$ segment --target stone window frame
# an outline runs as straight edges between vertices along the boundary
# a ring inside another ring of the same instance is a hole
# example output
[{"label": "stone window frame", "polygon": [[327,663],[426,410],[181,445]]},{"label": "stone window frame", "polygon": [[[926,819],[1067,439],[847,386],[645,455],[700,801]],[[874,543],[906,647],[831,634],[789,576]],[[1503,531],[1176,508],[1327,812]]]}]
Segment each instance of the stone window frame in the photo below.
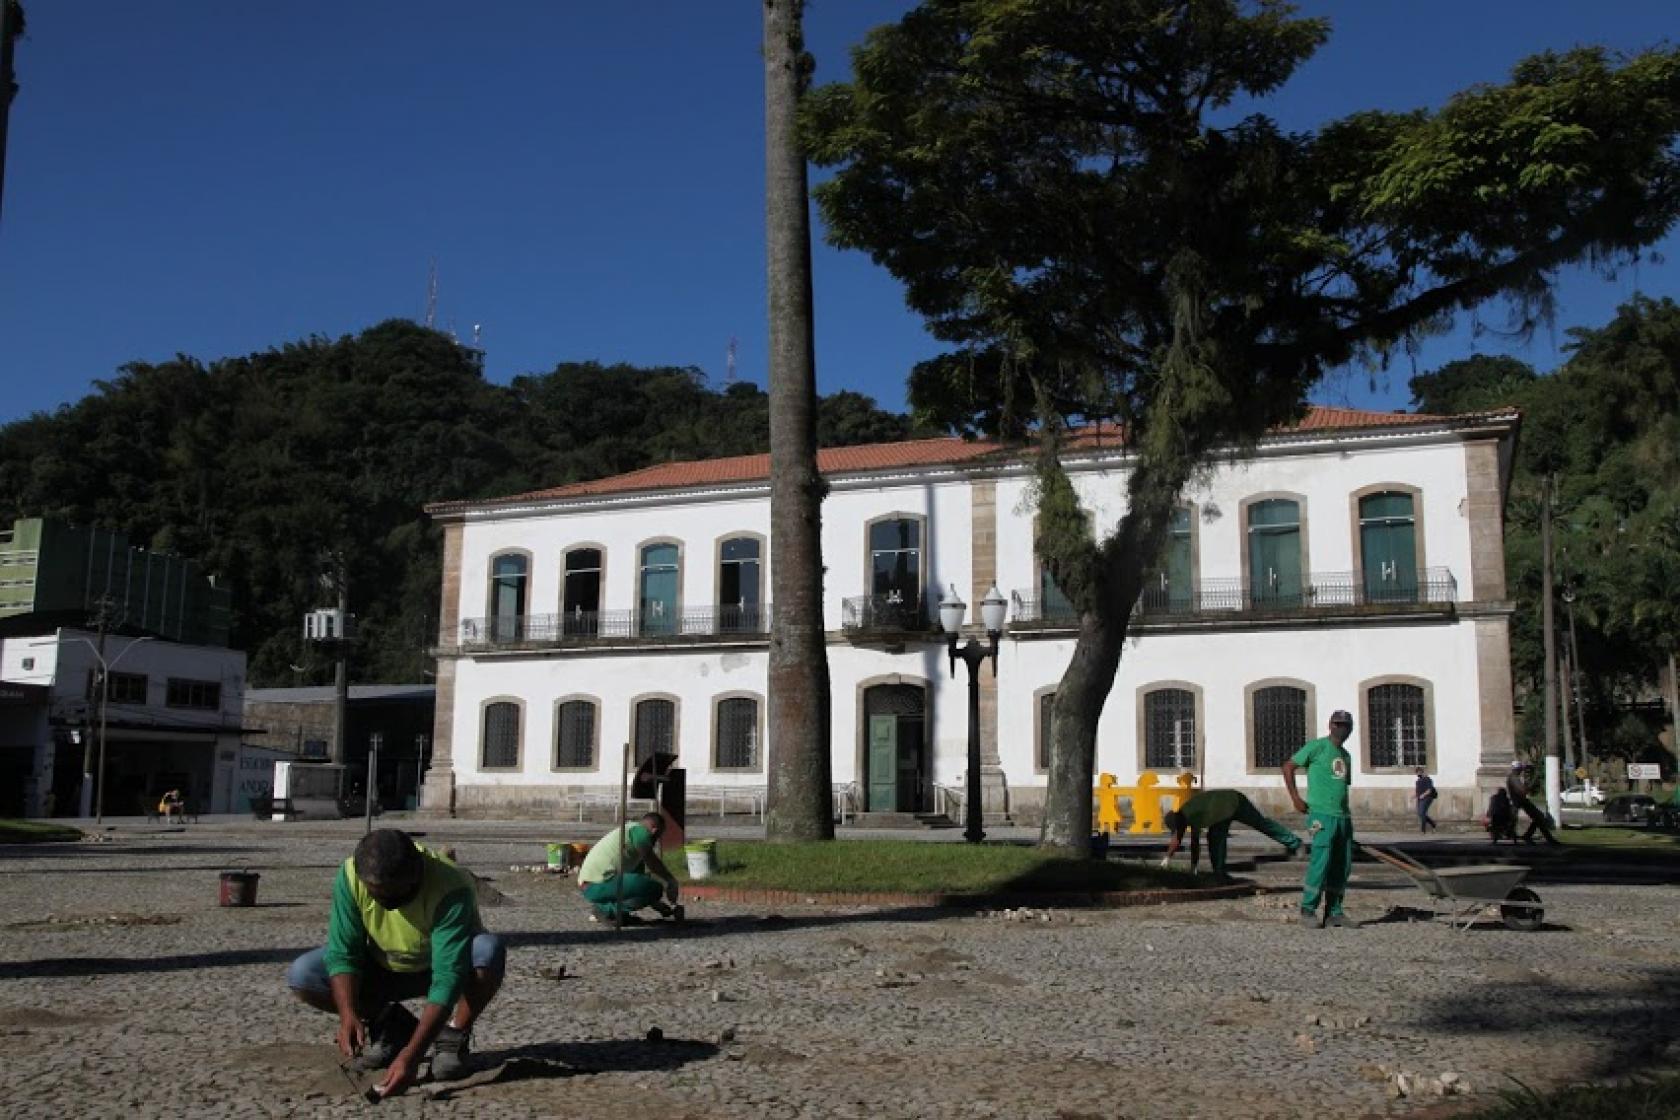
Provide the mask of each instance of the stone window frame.
[{"label": "stone window frame", "polygon": [[647,548],[659,545],[674,545],[677,551],[677,558],[675,618],[670,634],[644,635],[651,637],[666,637],[680,635],[683,631],[682,617],[685,606],[686,560],[686,544],[679,538],[668,535],[657,535],[639,541],[635,546],[633,553],[634,574],[632,596],[633,633],[637,636],[644,636],[642,630],[642,611],[644,564],[644,552]]},{"label": "stone window frame", "polygon": [[1362,773],[1374,775],[1409,775],[1415,771],[1416,764],[1377,767],[1372,763],[1370,729],[1372,725],[1370,714],[1370,693],[1373,688],[1384,685],[1401,684],[1421,688],[1423,701],[1426,750],[1424,766],[1427,773],[1434,774],[1438,765],[1439,753],[1435,702],[1433,682],[1425,678],[1403,674],[1389,674],[1362,680],[1358,686],[1360,727],[1356,727],[1356,734],[1361,732],[1359,757]]},{"label": "stone window frame", "polygon": [[862,540],[862,594],[866,597],[873,597],[873,549],[871,544],[872,528],[881,522],[906,520],[918,522],[920,566],[918,593],[922,612],[933,622],[937,622],[937,614],[930,610],[929,594],[931,574],[933,570],[931,541],[928,531],[928,514],[903,511],[893,511],[869,518],[864,522]]},{"label": "stone window frame", "polygon": [[[766,699],[763,694],[750,690],[735,690],[715,695],[711,701],[710,752],[710,764],[713,772],[734,774],[751,773],[764,773],[766,768],[767,743],[765,731],[766,727]],[[756,765],[744,767],[724,766],[720,764],[721,743],[719,738],[721,707],[726,700],[751,700],[755,703]]]},{"label": "stone window frame", "polygon": [[485,606],[484,613],[487,628],[492,624],[488,621],[495,618],[495,569],[496,561],[504,557],[517,555],[525,560],[524,587],[522,593],[522,609],[518,617],[523,621],[530,617],[532,604],[531,589],[534,578],[534,557],[531,550],[518,547],[499,548],[491,553],[486,561],[484,598]]},{"label": "stone window frame", "polygon": [[1205,772],[1206,760],[1206,726],[1205,699],[1203,687],[1188,680],[1155,680],[1137,687],[1135,693],[1135,723],[1136,729],[1135,752],[1136,770],[1140,774],[1153,768],[1146,765],[1147,751],[1147,696],[1154,692],[1168,690],[1181,690],[1190,692],[1193,697],[1193,709],[1195,721],[1194,763],[1193,772],[1199,775]]},{"label": "stone window frame", "polygon": [[1313,683],[1302,679],[1283,676],[1275,676],[1252,681],[1244,686],[1243,698],[1245,773],[1254,776],[1281,777],[1281,768],[1260,767],[1257,762],[1256,726],[1254,722],[1253,703],[1255,694],[1263,688],[1286,686],[1304,691],[1305,734],[1309,737],[1301,745],[1313,737],[1318,726],[1316,687]]},{"label": "stone window frame", "polygon": [[1360,503],[1366,497],[1384,493],[1404,493],[1412,499],[1415,567],[1420,585],[1419,592],[1421,597],[1426,576],[1426,555],[1423,513],[1424,504],[1422,488],[1398,482],[1380,482],[1363,487],[1349,494],[1349,507],[1353,582],[1357,593],[1361,593],[1364,586],[1364,561],[1362,543]]},{"label": "stone window frame", "polygon": [[632,767],[639,765],[636,761],[638,745],[636,741],[637,719],[637,711],[640,704],[650,700],[664,700],[672,703],[672,753],[681,756],[682,734],[682,700],[677,694],[663,691],[652,691],[637,694],[630,699],[628,737],[631,747]]},{"label": "stone window frame", "polygon": [[1033,748],[1032,765],[1034,775],[1047,775],[1049,771],[1048,760],[1048,752],[1050,745],[1045,739],[1042,715],[1042,704],[1044,696],[1056,694],[1059,690],[1059,682],[1043,686],[1033,691],[1031,714],[1033,725]]},{"label": "stone window frame", "polygon": [[567,558],[574,552],[585,550],[594,550],[600,553],[599,581],[597,600],[597,616],[606,610],[610,551],[604,543],[589,541],[581,541],[567,546],[561,552],[559,568],[559,587],[557,593],[556,608],[557,614],[564,615],[567,571],[566,564]]},{"label": "stone window frame", "polygon": [[[552,741],[550,773],[598,773],[602,767],[601,739],[603,706],[598,696],[582,693],[571,693],[555,698],[552,707]],[[559,766],[560,746],[561,708],[566,704],[579,702],[591,705],[594,711],[590,749],[593,762],[590,766]]]},{"label": "stone window frame", "polygon": [[[727,605],[721,602],[722,585],[722,552],[725,544],[731,541],[746,539],[755,540],[759,545],[759,608],[762,612],[769,604],[769,539],[767,534],[749,530],[740,530],[721,534],[713,541],[713,606],[719,613],[718,618]],[[763,620],[762,630],[768,632],[769,621],[767,615]]]},{"label": "stone window frame", "polygon": [[1310,560],[1309,503],[1306,494],[1285,490],[1271,490],[1253,493],[1239,500],[1240,562],[1240,578],[1246,601],[1251,602],[1255,589],[1251,586],[1250,525],[1249,519],[1251,506],[1261,502],[1281,499],[1295,501],[1298,509],[1298,531],[1300,546],[1301,590],[1304,602],[1312,584],[1313,571]]},{"label": "stone window frame", "polygon": [[[523,698],[507,694],[500,694],[480,700],[477,722],[478,740],[475,758],[477,773],[513,773],[522,772],[525,759],[524,744],[528,727],[526,703]],[[493,705],[505,703],[514,705],[518,714],[515,763],[509,766],[491,766],[486,764],[488,712]]]},{"label": "stone window frame", "polygon": [[[936,760],[936,718],[934,680],[912,673],[888,673],[866,677],[855,684],[854,693],[856,732],[855,737],[854,780],[862,804],[867,805],[868,799],[867,773],[868,769],[869,734],[867,700],[868,689],[883,685],[913,685],[921,688],[923,693],[923,734],[928,756],[930,772]],[[931,786],[933,778],[930,773],[929,780]]]}]

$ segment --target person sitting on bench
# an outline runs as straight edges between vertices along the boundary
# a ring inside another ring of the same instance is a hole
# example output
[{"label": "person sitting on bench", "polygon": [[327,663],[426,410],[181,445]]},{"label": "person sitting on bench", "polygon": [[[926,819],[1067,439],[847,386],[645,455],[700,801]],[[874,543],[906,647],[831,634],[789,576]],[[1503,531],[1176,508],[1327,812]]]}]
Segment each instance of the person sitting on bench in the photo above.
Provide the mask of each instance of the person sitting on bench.
[{"label": "person sitting on bench", "polygon": [[578,872],[578,882],[584,898],[591,904],[595,919],[613,921],[622,914],[628,919],[638,910],[650,907],[665,917],[682,920],[682,908],[676,905],[679,893],[677,880],[654,851],[665,822],[659,813],[646,813],[640,820],[625,827],[615,827],[591,847]]},{"label": "person sitting on bench", "polygon": [[158,813],[165,823],[169,823],[174,819],[180,819],[184,824],[185,812],[185,800],[179,789],[170,789],[163,794],[158,804]]}]

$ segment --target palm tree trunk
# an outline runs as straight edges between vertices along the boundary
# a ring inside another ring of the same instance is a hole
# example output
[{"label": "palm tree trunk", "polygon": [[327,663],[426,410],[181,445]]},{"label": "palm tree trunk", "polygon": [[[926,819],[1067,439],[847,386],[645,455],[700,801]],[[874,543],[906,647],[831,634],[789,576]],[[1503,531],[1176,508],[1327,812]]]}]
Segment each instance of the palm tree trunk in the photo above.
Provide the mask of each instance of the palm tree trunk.
[{"label": "palm tree trunk", "polygon": [[766,126],[766,207],[770,336],[771,564],[773,609],[768,670],[767,836],[773,840],[833,839],[830,730],[831,701],[822,600],[821,503],[826,488],[816,468],[816,397],[810,239],[806,160],[795,133],[795,116],[809,71],[802,38],[802,0],[764,0],[764,43]]}]

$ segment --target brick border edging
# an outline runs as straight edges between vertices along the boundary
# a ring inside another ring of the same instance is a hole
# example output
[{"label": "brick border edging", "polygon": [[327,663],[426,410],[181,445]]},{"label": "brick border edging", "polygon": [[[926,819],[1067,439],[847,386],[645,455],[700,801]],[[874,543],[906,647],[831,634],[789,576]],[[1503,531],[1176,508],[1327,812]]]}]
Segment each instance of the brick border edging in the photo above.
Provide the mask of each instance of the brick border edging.
[{"label": "brick border edging", "polygon": [[1238,883],[1219,887],[1151,890],[992,894],[988,895],[902,892],[828,892],[710,886],[698,883],[685,883],[682,888],[683,897],[723,902],[780,905],[865,906],[876,905],[909,906],[978,910],[1005,906],[1115,908],[1160,904],[1227,900],[1261,893],[1262,887],[1253,883]]}]

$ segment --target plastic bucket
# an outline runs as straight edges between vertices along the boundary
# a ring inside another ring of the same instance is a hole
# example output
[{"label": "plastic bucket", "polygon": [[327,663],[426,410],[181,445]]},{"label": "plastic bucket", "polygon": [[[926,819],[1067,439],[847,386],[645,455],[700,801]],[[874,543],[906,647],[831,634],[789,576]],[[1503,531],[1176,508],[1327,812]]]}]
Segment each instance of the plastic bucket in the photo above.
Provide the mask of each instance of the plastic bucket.
[{"label": "plastic bucket", "polygon": [[552,871],[562,870],[569,866],[570,845],[562,843],[548,843],[546,847],[547,866]]},{"label": "plastic bucket", "polygon": [[248,907],[256,905],[259,873],[247,871],[229,871],[220,874],[219,905],[225,907]]},{"label": "plastic bucket", "polygon": [[684,851],[689,877],[694,880],[706,879],[717,873],[718,867],[715,840],[701,840],[685,844]]}]

